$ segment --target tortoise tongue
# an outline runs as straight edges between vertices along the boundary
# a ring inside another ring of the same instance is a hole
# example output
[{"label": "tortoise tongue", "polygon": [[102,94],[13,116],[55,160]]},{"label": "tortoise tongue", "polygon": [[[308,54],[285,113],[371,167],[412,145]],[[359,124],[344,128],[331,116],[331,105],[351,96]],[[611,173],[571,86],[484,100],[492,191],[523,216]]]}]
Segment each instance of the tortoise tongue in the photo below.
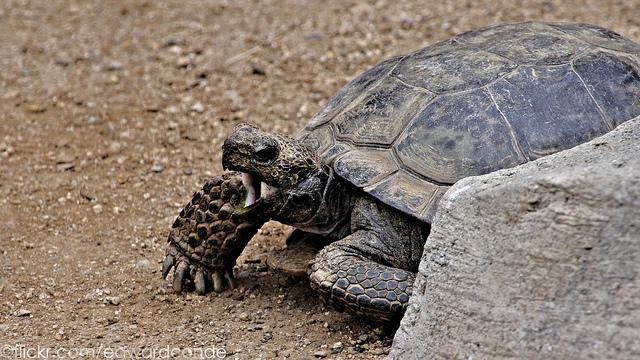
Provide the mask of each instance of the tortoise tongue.
[{"label": "tortoise tongue", "polygon": [[248,207],[254,204],[263,197],[267,197],[275,193],[280,189],[276,187],[268,185],[265,183],[260,181],[258,177],[249,173],[242,172],[241,175],[243,185],[246,189],[247,193],[245,202],[244,207]]}]

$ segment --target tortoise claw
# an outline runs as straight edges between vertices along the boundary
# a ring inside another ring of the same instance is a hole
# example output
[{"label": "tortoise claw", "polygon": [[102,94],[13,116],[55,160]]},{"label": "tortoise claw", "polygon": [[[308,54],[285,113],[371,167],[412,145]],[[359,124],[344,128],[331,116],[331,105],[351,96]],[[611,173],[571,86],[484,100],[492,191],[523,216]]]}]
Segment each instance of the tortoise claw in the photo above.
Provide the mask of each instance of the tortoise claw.
[{"label": "tortoise claw", "polygon": [[214,272],[212,275],[213,288],[215,292],[221,292],[223,288],[223,280],[221,274],[218,272]]},{"label": "tortoise claw", "polygon": [[197,270],[194,278],[196,294],[203,295],[206,293],[206,282],[204,272],[201,270]]},{"label": "tortoise claw", "polygon": [[162,276],[165,281],[171,269],[174,265],[174,261],[175,261],[174,257],[170,255],[166,255],[163,261],[162,272]]},{"label": "tortoise claw", "polygon": [[227,282],[227,283],[231,289],[234,289],[236,287],[235,280],[233,274],[233,270],[228,270],[230,271],[225,271],[224,277]]},{"label": "tortoise claw", "polygon": [[172,286],[177,295],[187,290],[184,285],[191,285],[195,286],[195,292],[200,295],[205,295],[212,285],[214,292],[222,292],[226,287],[235,288],[235,280],[233,276],[233,270],[222,270],[214,271],[205,267],[180,253],[177,249],[174,244],[169,244],[164,258],[162,267],[163,287],[167,287],[168,283],[167,278],[172,269],[174,269],[173,274]]},{"label": "tortoise claw", "polygon": [[188,265],[184,262],[180,262],[177,266],[174,274],[173,285],[174,291],[178,294],[182,292],[183,286],[183,281],[184,279],[188,269]]}]

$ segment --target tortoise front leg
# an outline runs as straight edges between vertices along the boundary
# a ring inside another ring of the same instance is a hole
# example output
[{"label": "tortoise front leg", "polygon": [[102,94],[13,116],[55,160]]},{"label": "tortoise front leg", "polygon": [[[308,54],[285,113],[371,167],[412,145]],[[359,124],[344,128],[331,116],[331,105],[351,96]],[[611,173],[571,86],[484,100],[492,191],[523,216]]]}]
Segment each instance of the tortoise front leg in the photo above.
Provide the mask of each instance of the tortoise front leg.
[{"label": "tortoise front leg", "polygon": [[387,321],[400,318],[404,312],[412,292],[412,288],[415,277],[414,273],[398,268],[383,265],[371,260],[371,255],[368,251],[371,236],[377,236],[371,232],[362,230],[354,233],[324,248],[312,263],[310,272],[311,286],[318,290],[323,297],[339,309],[344,309],[371,317],[372,313],[376,314],[375,318]]},{"label": "tortoise front leg", "polygon": [[256,208],[248,209],[243,206],[246,194],[239,173],[225,173],[206,182],[202,190],[195,193],[192,199],[183,209],[175,221],[170,232],[162,268],[163,280],[167,277],[171,269],[174,268],[173,289],[178,293],[182,292],[184,285],[193,283],[197,293],[203,294],[210,288],[217,292],[221,291],[225,286],[234,287],[233,268],[237,259],[249,241],[268,218],[268,213]]}]

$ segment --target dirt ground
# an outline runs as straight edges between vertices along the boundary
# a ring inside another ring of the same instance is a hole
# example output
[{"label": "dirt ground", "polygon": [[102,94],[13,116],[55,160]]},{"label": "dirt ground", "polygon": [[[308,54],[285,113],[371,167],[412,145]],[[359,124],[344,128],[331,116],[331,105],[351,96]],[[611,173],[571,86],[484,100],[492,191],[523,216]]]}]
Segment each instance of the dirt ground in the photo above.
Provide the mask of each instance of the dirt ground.
[{"label": "dirt ground", "polygon": [[243,121],[260,124],[264,129],[294,134],[348,79],[384,58],[409,51],[468,29],[500,22],[539,19],[589,22],[610,28],[640,42],[640,5],[636,0],[500,1],[375,1],[366,3],[353,1],[22,1],[4,0],[0,6],[0,238],[0,358],[26,358],[34,348],[50,348],[49,356],[124,357],[123,351],[146,350],[136,358],[167,358],[161,349],[179,350],[183,358],[223,355],[237,359],[300,358],[380,359],[389,351],[394,331],[325,307],[303,280],[293,279],[266,267],[263,255],[281,247],[288,228],[270,222],[252,242],[235,270],[240,286],[236,290],[202,296],[161,291],[160,266],[170,223],[204,179],[220,172],[220,144],[232,126]]}]

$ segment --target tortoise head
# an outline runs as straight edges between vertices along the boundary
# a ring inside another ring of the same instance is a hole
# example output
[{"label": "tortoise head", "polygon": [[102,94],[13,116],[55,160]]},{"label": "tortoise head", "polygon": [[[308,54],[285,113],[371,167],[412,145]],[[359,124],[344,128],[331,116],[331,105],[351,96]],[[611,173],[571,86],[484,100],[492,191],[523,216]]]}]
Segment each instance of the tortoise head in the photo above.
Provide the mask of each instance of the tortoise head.
[{"label": "tortoise head", "polygon": [[279,211],[288,203],[294,202],[305,209],[304,213],[286,215],[297,217],[288,223],[301,221],[306,217],[312,216],[311,212],[315,211],[319,205],[318,194],[322,197],[322,192],[324,185],[318,182],[318,175],[323,172],[323,164],[315,152],[296,139],[283,135],[264,132],[255,126],[247,124],[240,124],[235,127],[223,145],[223,154],[222,158],[223,168],[241,172],[243,183],[247,190],[247,198],[244,206],[250,206],[261,200],[267,199],[280,208],[272,210]]}]

